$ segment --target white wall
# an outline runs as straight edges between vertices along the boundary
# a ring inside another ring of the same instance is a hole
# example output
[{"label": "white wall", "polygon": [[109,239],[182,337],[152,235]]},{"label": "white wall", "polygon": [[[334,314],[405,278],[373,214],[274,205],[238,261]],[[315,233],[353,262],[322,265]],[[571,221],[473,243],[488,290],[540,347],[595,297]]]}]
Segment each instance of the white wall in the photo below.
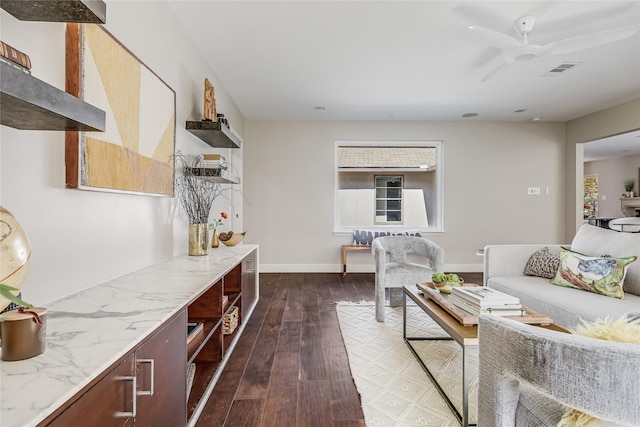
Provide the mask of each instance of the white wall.
[{"label": "white wall", "polygon": [[[23,287],[23,294],[30,303],[41,304],[187,251],[187,222],[183,214],[177,217],[172,198],[163,198],[65,189],[64,132],[42,131],[26,131],[0,126],[0,204],[16,216],[29,236],[33,253],[30,273]],[[234,129],[241,134],[244,126],[244,119],[217,79],[212,69],[206,64],[182,31],[164,2],[107,1],[107,29],[176,92],[176,148],[185,153],[218,152],[234,163],[242,177],[242,150],[213,149],[185,130],[185,121],[202,119],[204,77],[209,78],[215,86],[218,110],[226,115]],[[65,23],[21,22],[2,10],[0,14],[0,39],[29,55],[33,64],[32,75],[63,90],[65,88]],[[236,193],[235,211],[239,217],[233,225],[235,231],[242,228],[242,203]],[[228,201],[217,201],[212,210],[214,217],[222,210],[234,212]]]},{"label": "white wall", "polygon": [[[639,186],[638,177],[640,166],[640,155],[627,156],[604,160],[588,162],[584,164],[584,175],[598,175],[599,179],[599,216],[606,217],[618,217],[623,216],[620,207],[621,206],[620,197],[625,191],[623,183],[625,179],[632,178],[636,180],[635,195],[638,195]],[[604,195],[607,200],[602,200]]]},{"label": "white wall", "polygon": [[[246,120],[245,129],[245,179],[247,240],[261,245],[261,271],[341,271],[340,245],[350,243],[350,235],[333,235],[335,171],[334,158],[334,140],[442,140],[444,149],[445,233],[427,236],[444,247],[447,270],[481,271],[482,260],[475,252],[487,244],[532,242],[543,243],[564,243],[565,136],[563,123],[479,123],[264,121]],[[370,253],[349,254],[349,271],[372,271]],[[529,186],[542,187],[542,196],[526,196]]]}]

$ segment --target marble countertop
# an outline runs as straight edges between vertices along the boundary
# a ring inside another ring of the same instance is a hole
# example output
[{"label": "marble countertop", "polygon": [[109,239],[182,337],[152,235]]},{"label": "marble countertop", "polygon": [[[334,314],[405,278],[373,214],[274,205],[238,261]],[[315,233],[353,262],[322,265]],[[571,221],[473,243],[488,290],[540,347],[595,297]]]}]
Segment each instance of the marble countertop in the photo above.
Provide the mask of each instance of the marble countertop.
[{"label": "marble countertop", "polygon": [[157,328],[230,270],[243,258],[255,249],[258,245],[239,245],[211,250],[207,256],[178,256],[95,286],[47,304],[46,348],[44,353],[33,358],[14,362],[0,361],[0,424],[4,427],[35,426],[148,336]]}]

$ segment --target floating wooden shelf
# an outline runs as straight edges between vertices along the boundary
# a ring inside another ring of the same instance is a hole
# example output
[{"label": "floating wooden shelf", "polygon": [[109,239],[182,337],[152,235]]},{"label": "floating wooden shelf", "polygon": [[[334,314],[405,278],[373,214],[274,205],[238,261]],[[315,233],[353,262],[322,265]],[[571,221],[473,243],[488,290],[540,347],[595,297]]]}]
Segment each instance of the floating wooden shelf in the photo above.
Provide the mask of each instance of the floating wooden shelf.
[{"label": "floating wooden shelf", "polygon": [[106,5],[104,1],[100,0],[58,0],[54,1],[42,0],[1,0],[0,7],[5,10],[19,20],[26,21],[65,22],[99,23],[106,24]]},{"label": "floating wooden shelf", "polygon": [[216,182],[234,184],[240,184],[240,177],[227,170],[219,168],[189,168],[190,172],[194,175],[202,178]]},{"label": "floating wooden shelf", "polygon": [[197,136],[210,146],[218,148],[240,148],[241,140],[235,135],[231,131],[228,127],[218,122],[204,120],[202,121],[186,121],[186,129],[191,133]]},{"label": "floating wooden shelf", "polygon": [[105,112],[12,66],[5,63],[0,63],[0,73],[2,77],[0,84],[0,124],[19,129],[27,130],[104,131],[106,126]]}]

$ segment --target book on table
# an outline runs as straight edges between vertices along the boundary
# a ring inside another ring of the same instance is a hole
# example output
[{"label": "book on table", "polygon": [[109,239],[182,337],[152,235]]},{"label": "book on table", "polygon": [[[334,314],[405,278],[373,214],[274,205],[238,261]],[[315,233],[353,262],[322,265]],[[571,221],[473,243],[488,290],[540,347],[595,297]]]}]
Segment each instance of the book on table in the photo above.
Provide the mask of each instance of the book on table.
[{"label": "book on table", "polygon": [[460,298],[452,293],[449,295],[448,300],[457,307],[473,315],[488,314],[492,314],[502,316],[519,316],[523,314],[523,309],[521,304],[503,304],[492,306],[493,307],[482,308],[473,305],[466,300]]},{"label": "book on table", "polygon": [[[453,287],[451,294],[454,297],[459,300],[463,300],[473,307],[480,309],[484,309],[500,307],[507,308],[516,308],[516,306],[520,304],[519,298],[507,294],[488,287],[482,287]],[[503,307],[509,305],[512,307]]]}]

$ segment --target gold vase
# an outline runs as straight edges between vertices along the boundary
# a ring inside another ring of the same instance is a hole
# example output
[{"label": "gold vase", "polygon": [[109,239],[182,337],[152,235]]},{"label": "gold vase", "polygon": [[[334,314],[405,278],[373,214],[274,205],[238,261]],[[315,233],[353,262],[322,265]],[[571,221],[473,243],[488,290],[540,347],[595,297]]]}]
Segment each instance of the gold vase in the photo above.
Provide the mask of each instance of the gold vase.
[{"label": "gold vase", "polygon": [[196,256],[202,256],[208,254],[208,223],[202,224],[189,224],[189,255]]},{"label": "gold vase", "polygon": [[218,236],[217,229],[213,229],[212,237],[211,242],[211,247],[214,248],[218,248],[219,246],[219,240]]}]

